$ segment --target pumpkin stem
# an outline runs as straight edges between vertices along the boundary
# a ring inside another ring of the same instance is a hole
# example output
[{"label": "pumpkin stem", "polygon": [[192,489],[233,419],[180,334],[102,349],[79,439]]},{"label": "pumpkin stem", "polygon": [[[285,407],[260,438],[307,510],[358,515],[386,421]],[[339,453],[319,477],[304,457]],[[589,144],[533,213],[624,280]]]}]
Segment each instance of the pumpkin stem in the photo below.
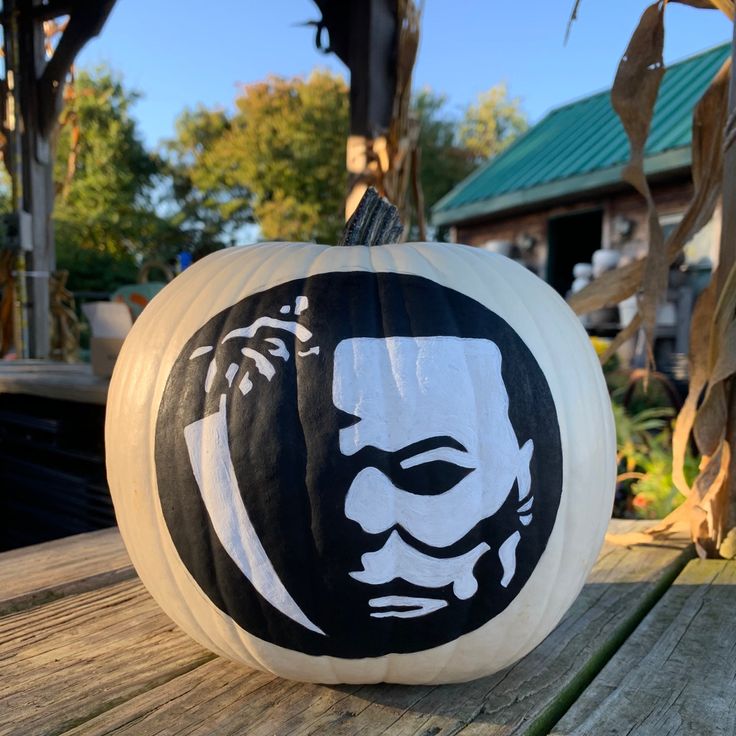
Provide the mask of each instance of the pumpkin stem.
[{"label": "pumpkin stem", "polygon": [[366,191],[353,214],[347,222],[338,245],[366,245],[370,246],[396,243],[400,242],[403,235],[404,228],[399,216],[398,209],[378,193],[375,188],[369,187]]}]

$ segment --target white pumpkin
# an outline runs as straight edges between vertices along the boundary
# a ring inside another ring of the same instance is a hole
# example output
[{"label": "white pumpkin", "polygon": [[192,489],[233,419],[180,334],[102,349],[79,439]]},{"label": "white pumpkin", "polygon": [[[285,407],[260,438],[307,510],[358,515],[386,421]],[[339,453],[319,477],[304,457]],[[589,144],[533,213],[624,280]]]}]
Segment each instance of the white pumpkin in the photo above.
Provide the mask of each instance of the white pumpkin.
[{"label": "white pumpkin", "polygon": [[167,614],[201,644],[222,656],[293,679],[331,683],[434,683],[462,681],[492,673],[523,657],[553,629],[579,592],[602,544],[612,504],[615,474],[615,438],[609,399],[597,359],[579,320],[549,286],[509,259],[465,246],[421,243],[370,247],[267,243],[216,252],[183,273],[157,296],[138,319],[119,356],[109,391],[106,430],[108,475],[121,533],[141,579]]}]

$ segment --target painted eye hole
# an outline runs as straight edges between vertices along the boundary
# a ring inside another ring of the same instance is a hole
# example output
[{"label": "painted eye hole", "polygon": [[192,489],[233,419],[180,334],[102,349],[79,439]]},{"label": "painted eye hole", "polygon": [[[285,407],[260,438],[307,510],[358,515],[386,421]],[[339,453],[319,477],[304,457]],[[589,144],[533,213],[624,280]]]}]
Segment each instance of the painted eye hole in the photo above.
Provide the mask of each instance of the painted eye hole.
[{"label": "painted eye hole", "polygon": [[422,495],[435,495],[446,492],[455,486],[475,469],[470,458],[464,450],[446,446],[440,446],[411,455],[401,460],[391,476],[392,482],[398,487],[406,491]]}]

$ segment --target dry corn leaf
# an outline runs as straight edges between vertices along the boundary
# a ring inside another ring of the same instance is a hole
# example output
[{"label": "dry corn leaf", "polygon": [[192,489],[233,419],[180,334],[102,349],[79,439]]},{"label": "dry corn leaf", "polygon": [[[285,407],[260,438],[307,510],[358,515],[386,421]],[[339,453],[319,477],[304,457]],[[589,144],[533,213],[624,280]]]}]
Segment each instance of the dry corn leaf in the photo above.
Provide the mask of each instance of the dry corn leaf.
[{"label": "dry corn leaf", "polygon": [[736,3],[732,0],[711,0],[714,6],[726,14],[729,19],[734,20],[736,17]]},{"label": "dry corn leaf", "polygon": [[714,313],[714,329],[711,337],[710,356],[711,364],[715,367],[722,349],[724,337],[736,315],[736,264],[734,264],[725,278]]},{"label": "dry corn leaf", "polygon": [[[706,455],[713,454],[724,434],[723,423],[726,415],[725,396],[722,389],[712,390],[715,379],[713,374],[721,341],[720,335],[725,329],[725,316],[718,322],[718,315],[733,314],[736,302],[728,303],[726,295],[736,290],[736,274],[731,273],[728,278],[731,288],[724,291],[716,306],[717,286],[719,279],[715,277],[702,297],[705,301],[702,313],[696,308],[691,325],[690,374],[690,391],[677,420],[673,442],[673,481],[680,492],[686,492],[687,485],[682,472],[685,450],[692,430],[699,448]],[[694,184],[694,196],[685,216],[668,244],[671,256],[675,246],[683,247],[691,235],[687,231],[696,232],[710,220],[720,195],[723,173],[723,136],[728,108],[728,90],[731,72],[731,59],[727,59],[694,110],[693,123],[692,169]],[[709,391],[702,407],[697,409],[698,401],[706,385]]]},{"label": "dry corn leaf", "polygon": [[[736,476],[736,458],[732,459],[730,449],[736,435],[736,390],[732,385],[736,371],[736,264],[728,275],[715,311],[716,280],[700,301],[691,328],[691,389],[677,423],[673,445],[673,478],[680,491],[689,494],[684,503],[660,522],[641,533],[607,536],[608,541],[626,545],[666,539],[686,522],[700,557],[716,556],[727,535],[730,512],[735,518],[736,499],[730,499],[729,488]],[[666,0],[645,10],[617,74],[623,93],[614,105],[622,120],[631,144],[631,161],[623,177],[635,186],[647,201],[650,229],[650,254],[641,261],[608,274],[574,296],[570,304],[576,312],[583,313],[615,303],[635,293],[641,283],[643,290],[639,316],[648,328],[654,325],[657,301],[666,288],[667,268],[691,237],[711,219],[722,190],[724,134],[728,112],[728,89],[731,70],[731,58],[725,63],[696,107],[693,117],[692,168],[694,196],[683,219],[665,244],[660,240],[661,230],[643,169],[643,153],[651,117],[652,89],[659,85],[661,16]],[[701,450],[706,452],[705,465],[689,491],[682,470],[685,452],[692,431]],[[701,7],[715,6],[734,18],[734,0],[682,0],[686,4]],[[632,88],[635,84],[637,66],[642,82],[639,92],[643,110],[637,114]],[[635,40],[645,44],[648,37],[650,46],[634,65],[629,63],[635,51]],[[696,412],[699,396],[708,387],[702,407]]]},{"label": "dry corn leaf", "polygon": [[719,554],[725,559],[736,559],[736,527],[733,527],[728,533],[719,547]]},{"label": "dry corn leaf", "polygon": [[713,6],[722,11],[729,19],[733,21],[736,16],[736,5],[733,0],[710,0]]},{"label": "dry corn leaf", "polygon": [[664,541],[680,535],[685,531],[685,536],[689,535],[689,519],[693,502],[690,497],[663,520],[642,532],[633,532],[622,534],[606,534],[605,541],[622,546],[651,543],[655,541]]},{"label": "dry corn leaf", "polygon": [[[717,9],[723,11],[732,21],[734,18],[734,0],[670,0],[670,2],[675,2],[696,8],[705,9]],[[576,21],[578,11],[582,0],[575,0],[575,2],[567,25],[565,37],[565,44],[568,41],[573,23]]]},{"label": "dry corn leaf", "polygon": [[666,252],[663,233],[654,201],[643,168],[645,147],[662,78],[665,70],[663,58],[664,32],[664,2],[657,2],[645,10],[618,67],[611,94],[612,105],[621,120],[630,143],[630,160],[622,174],[624,180],[632,184],[646,200],[649,237],[648,252],[642,276],[642,293],[638,303],[648,347],[653,344],[657,307],[666,292],[669,260]]},{"label": "dry corn leaf", "polygon": [[711,455],[725,436],[728,414],[729,382],[724,380],[719,382],[710,384],[702,404],[696,415],[694,425],[694,435],[699,451],[705,455]]},{"label": "dry corn leaf", "polygon": [[722,443],[715,455],[709,460],[693,485],[693,491],[680,506],[675,509],[664,519],[642,532],[635,532],[624,534],[606,534],[606,541],[621,546],[650,543],[654,541],[665,541],[682,533],[683,529],[688,528],[691,538],[695,541],[698,554],[705,556],[710,546],[705,542],[710,532],[710,523],[721,520],[713,513],[722,503],[730,457],[729,449],[727,443]]},{"label": "dry corn leaf", "polygon": [[714,557],[725,536],[728,506],[728,473],[731,462],[731,453],[728,443],[722,442],[713,456],[708,459],[705,467],[696,479],[693,487],[694,491],[688,499],[693,501],[690,517],[692,538],[695,543],[696,549],[700,557]]},{"label": "dry corn leaf", "polygon": [[733,319],[724,332],[716,362],[714,366],[710,382],[714,383],[725,381],[733,375],[736,371],[736,319]]},{"label": "dry corn leaf", "polygon": [[605,542],[621,546],[629,546],[641,544],[651,544],[655,542],[664,542],[674,540],[681,540],[689,538],[689,522],[688,518],[689,510],[680,511],[682,506],[674,511],[680,512],[680,518],[670,521],[665,525],[658,525],[644,532],[633,532],[618,534],[606,533]]},{"label": "dry corn leaf", "polygon": [[566,44],[569,38],[571,30],[573,24],[577,18],[577,13],[581,3],[581,0],[575,0],[575,2],[569,18],[566,30],[564,42]]},{"label": "dry corn leaf", "polygon": [[731,19],[733,20],[734,14],[734,4],[733,0],[671,0],[669,1],[690,6],[695,8],[713,10],[719,10],[723,12]]},{"label": "dry corn leaf", "polygon": [[703,402],[695,417],[694,434],[699,450],[706,455],[711,455],[725,436],[727,422],[730,379],[736,372],[736,265],[734,265],[725,281],[718,303],[715,309],[710,337],[709,364],[710,381]]},{"label": "dry corn leaf", "polygon": [[634,294],[640,286],[645,261],[642,259],[603,274],[578,292],[571,295],[568,299],[568,304],[576,314],[585,314],[604,307],[617,304],[622,300]]},{"label": "dry corn leaf", "polygon": [[680,4],[687,5],[695,8],[713,10],[717,9],[715,5],[709,0],[670,0],[670,2],[674,2]]},{"label": "dry corn leaf", "polygon": [[672,442],[673,457],[672,482],[681,494],[689,496],[690,488],[684,474],[685,457],[693,427],[699,400],[708,382],[710,371],[708,355],[712,317],[715,308],[717,283],[716,279],[712,278],[710,284],[699,296],[692,314],[690,329],[689,363],[690,371],[688,395],[676,419]]},{"label": "dry corn leaf", "polygon": [[[669,263],[674,260],[687,242],[711,219],[720,195],[722,183],[723,135],[728,106],[728,89],[732,61],[728,58],[695,108],[693,116],[692,167],[694,195],[683,218],[668,239],[666,247]],[[568,303],[577,314],[582,314],[614,304],[636,293],[641,284],[646,258],[604,274],[589,285],[569,298]]]},{"label": "dry corn leaf", "polygon": [[727,412],[725,388],[723,384],[713,384],[708,387],[706,394],[696,416],[694,426],[694,435],[699,451],[705,455],[712,455],[723,437],[725,432],[725,423]]},{"label": "dry corn leaf", "polygon": [[631,151],[630,162],[624,170],[624,178],[642,192],[649,190],[641,166],[644,150],[650,127],[652,115],[664,70],[663,56],[664,32],[664,4],[658,1],[645,10],[620,62],[611,93],[612,104],[621,121],[629,139]]},{"label": "dry corn leaf", "polygon": [[641,326],[642,322],[641,314],[637,313],[629,324],[616,335],[606,349],[600,356],[600,364],[604,366],[606,362],[614,356],[617,351],[623,344],[637,333]]}]

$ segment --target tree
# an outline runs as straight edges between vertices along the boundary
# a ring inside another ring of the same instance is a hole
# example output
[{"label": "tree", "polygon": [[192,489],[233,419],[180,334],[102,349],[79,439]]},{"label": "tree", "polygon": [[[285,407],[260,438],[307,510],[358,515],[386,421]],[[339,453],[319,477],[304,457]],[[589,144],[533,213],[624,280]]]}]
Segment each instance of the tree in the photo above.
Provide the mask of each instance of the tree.
[{"label": "tree", "polygon": [[92,288],[103,270],[120,273],[111,283],[100,283],[96,288],[108,288],[120,280],[129,281],[136,269],[136,258],[160,254],[168,246],[172,249],[177,238],[176,229],[157,214],[154,199],[154,192],[160,173],[160,163],[146,149],[129,109],[139,97],[135,92],[125,89],[120,78],[107,69],[101,68],[91,71],[79,71],[67,95],[67,100],[60,121],[55,168],[56,201],[54,213],[58,267],[69,269],[71,288]]},{"label": "tree", "polygon": [[202,109],[183,115],[177,126],[177,139],[169,144],[173,168],[190,182],[177,191],[177,201],[203,222],[233,218],[239,223],[252,217],[260,227],[263,238],[302,241],[336,242],[343,225],[343,200],[346,188],[345,155],[349,108],[347,85],[342,79],[327,72],[316,71],[307,79],[270,77],[264,81],[246,86],[236,101],[236,112],[230,117],[221,112]]},{"label": "tree", "polygon": [[459,127],[459,139],[463,147],[472,153],[478,163],[496,155],[509,145],[518,135],[527,129],[526,118],[520,107],[520,98],[508,98],[508,91],[505,83],[499,83],[479,95],[476,103],[468,106]]},{"label": "tree", "polygon": [[[226,243],[235,240],[242,225],[252,221],[260,226],[262,238],[335,243],[343,227],[343,208],[346,191],[345,146],[349,125],[349,101],[347,85],[341,78],[319,70],[306,79],[273,77],[245,87],[237,99],[235,114],[203,108],[184,112],[177,122],[177,137],[167,143],[165,153],[167,170],[172,180],[173,222],[192,243]],[[504,86],[498,84],[460,119],[447,111],[446,98],[425,89],[415,96],[411,107],[420,124],[419,142],[422,152],[421,180],[427,209],[472,171],[479,161],[481,142],[487,150],[501,151],[526,124],[517,100],[508,100]]]},{"label": "tree", "polygon": [[165,144],[166,171],[171,187],[171,222],[179,229],[189,251],[193,253],[207,252],[236,241],[238,230],[244,225],[253,222],[250,191],[239,179],[236,172],[231,171],[234,162],[224,160],[220,147],[222,139],[232,135],[232,121],[223,110],[211,110],[201,106],[193,110],[185,110],[176,121],[176,137]]},{"label": "tree", "polygon": [[433,205],[452,188],[471,173],[475,165],[473,157],[458,141],[458,122],[446,112],[447,98],[428,89],[423,89],[415,95],[412,105],[412,112],[420,124],[419,145],[421,152],[421,167],[420,178],[428,215],[428,209]]},{"label": "tree", "polygon": [[[459,120],[447,111],[447,98],[428,89],[421,90],[414,98],[412,110],[420,125],[419,140],[422,158],[421,171],[421,181],[428,218],[430,208],[443,196],[473,171],[483,160],[498,153],[511,143],[518,134],[526,129],[527,124],[518,99],[508,100],[505,84],[499,84],[479,96],[477,103],[468,106]],[[442,239],[442,232],[435,236]]]}]

